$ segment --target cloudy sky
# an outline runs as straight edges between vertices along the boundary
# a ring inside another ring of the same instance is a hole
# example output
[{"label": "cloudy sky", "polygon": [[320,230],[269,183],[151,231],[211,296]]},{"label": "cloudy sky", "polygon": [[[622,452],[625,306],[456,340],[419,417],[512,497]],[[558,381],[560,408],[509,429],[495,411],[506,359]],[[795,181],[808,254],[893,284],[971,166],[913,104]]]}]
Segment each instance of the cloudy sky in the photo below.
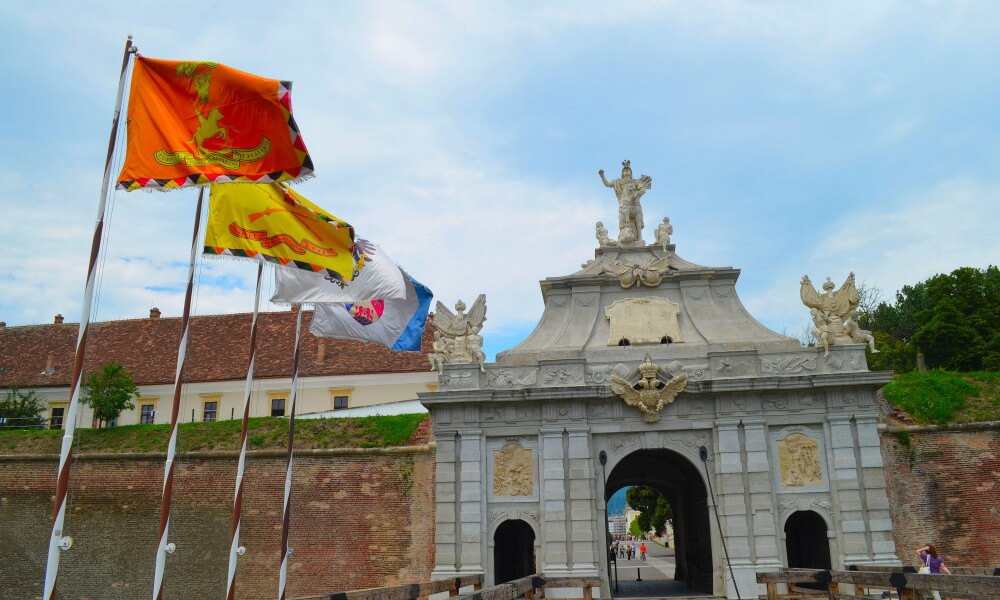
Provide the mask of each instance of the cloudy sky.
[{"label": "cloudy sky", "polygon": [[[593,222],[615,222],[617,202],[596,176],[598,168],[617,175],[623,158],[654,181],[643,201],[647,224],[671,217],[678,254],[697,263],[742,268],[739,291],[749,310],[770,327],[798,337],[808,318],[798,299],[799,276],[842,281],[849,271],[889,294],[902,285],[962,266],[984,267],[1000,258],[1000,4],[969,2],[670,2],[212,3],[117,2],[0,4],[1,46],[7,83],[0,133],[2,145],[0,319],[11,325],[50,322],[56,312],[77,321],[124,38],[131,32],[142,54],[159,58],[212,60],[268,77],[294,80],[294,110],[318,175],[298,189],[378,243],[448,304],[486,292],[489,306],[486,340],[491,354],[523,339],[541,314],[540,278],[572,272],[594,252]],[[180,311],[196,192],[114,194],[96,316],[99,320],[144,317],[152,305],[175,317]],[[252,307],[253,265],[206,260],[200,265],[196,314],[242,311]]]}]

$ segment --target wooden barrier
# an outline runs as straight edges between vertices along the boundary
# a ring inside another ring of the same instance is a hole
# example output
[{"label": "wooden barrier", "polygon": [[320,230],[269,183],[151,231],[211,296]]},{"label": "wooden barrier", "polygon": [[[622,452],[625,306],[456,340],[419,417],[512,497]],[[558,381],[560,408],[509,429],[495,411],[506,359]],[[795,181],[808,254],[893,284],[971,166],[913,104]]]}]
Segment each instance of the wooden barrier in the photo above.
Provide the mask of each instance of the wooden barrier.
[{"label": "wooden barrier", "polygon": [[[600,588],[601,581],[600,577],[562,577],[544,578],[539,573],[519,579],[483,589],[483,575],[476,575],[418,583],[343,592],[338,592],[298,598],[293,600],[425,600],[429,595],[446,592],[455,600],[513,600],[523,597],[529,600],[544,600],[546,588],[582,588],[584,600],[593,600],[593,588]],[[462,594],[460,590],[472,585],[474,592]]]},{"label": "wooden barrier", "polygon": [[[864,570],[860,569],[849,571],[834,571],[799,569],[784,569],[779,571],[757,573],[757,582],[767,585],[767,594],[760,597],[769,600],[787,600],[822,597],[839,600],[866,600],[865,591],[871,589],[895,591],[901,600],[914,600],[925,594],[936,591],[948,597],[975,599],[1000,598],[1000,577],[991,575],[934,575],[905,572],[901,569]],[[805,589],[795,584],[816,584],[823,590]],[[778,594],[778,584],[785,584],[790,589],[788,594]],[[852,586],[851,593],[847,593],[847,586]]]},{"label": "wooden barrier", "polygon": [[[846,568],[850,571],[877,572],[894,572],[898,571],[906,573],[917,573],[917,567],[907,566],[884,566],[862,565],[851,565]],[[995,576],[1000,576],[1000,567],[948,567],[953,575]]]},{"label": "wooden barrier", "polygon": [[310,596],[299,597],[292,600],[415,600],[424,599],[433,594],[447,592],[451,598],[459,595],[461,588],[472,586],[474,590],[481,590],[484,577],[480,574],[418,583],[401,584],[401,585],[341,592],[333,592]]}]

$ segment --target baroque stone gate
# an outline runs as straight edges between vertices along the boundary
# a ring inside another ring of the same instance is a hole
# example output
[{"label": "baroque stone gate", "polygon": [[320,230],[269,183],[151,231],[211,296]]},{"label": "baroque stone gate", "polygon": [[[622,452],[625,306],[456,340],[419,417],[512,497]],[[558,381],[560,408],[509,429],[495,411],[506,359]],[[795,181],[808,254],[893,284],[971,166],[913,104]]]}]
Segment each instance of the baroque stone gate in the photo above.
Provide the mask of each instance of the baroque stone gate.
[{"label": "baroque stone gate", "polygon": [[[540,322],[524,342],[485,365],[474,363],[485,307],[456,315],[438,305],[439,327],[445,334],[436,346],[441,389],[420,396],[431,416],[436,443],[436,578],[483,572],[489,585],[508,567],[509,543],[496,532],[505,523],[526,523],[518,552],[533,561],[534,571],[553,576],[599,575],[604,579],[601,595],[609,598],[605,506],[610,495],[623,486],[644,483],[658,488],[672,502],[677,539],[678,578],[709,593],[736,597],[734,578],[744,598],[764,592],[755,582],[755,572],[819,560],[810,547],[826,545],[832,568],[853,564],[899,564],[893,543],[873,401],[875,391],[889,380],[890,373],[868,371],[863,344],[818,323],[817,336],[832,344],[827,349],[806,347],[761,325],[744,309],[735,291],[739,269],[692,264],[676,255],[667,218],[657,227],[655,245],[643,242],[640,197],[651,186],[651,178],[632,179],[627,161],[621,178],[605,183],[618,194],[620,236],[616,242],[598,222],[596,256],[575,273],[541,281],[545,309]],[[813,529],[798,528],[803,515],[815,519]],[[835,305],[838,295],[828,288],[822,300]]]}]

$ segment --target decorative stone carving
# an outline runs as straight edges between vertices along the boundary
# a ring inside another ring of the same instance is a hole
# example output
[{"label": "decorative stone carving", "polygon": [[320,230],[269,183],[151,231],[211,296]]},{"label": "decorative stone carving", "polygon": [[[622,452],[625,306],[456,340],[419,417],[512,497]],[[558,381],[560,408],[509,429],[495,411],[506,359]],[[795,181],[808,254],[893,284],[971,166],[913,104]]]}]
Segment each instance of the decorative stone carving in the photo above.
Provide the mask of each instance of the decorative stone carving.
[{"label": "decorative stone carving", "polygon": [[600,247],[618,246],[617,242],[610,239],[608,231],[602,222],[598,221],[595,226],[596,236]]},{"label": "decorative stone carving", "polygon": [[495,371],[491,371],[489,375],[489,382],[491,386],[498,388],[514,388],[534,385],[537,378],[538,369],[530,368],[525,369],[506,368]]},{"label": "decorative stone carving", "polygon": [[638,179],[633,179],[629,160],[624,160],[622,164],[622,173],[620,178],[611,181],[607,180],[603,170],[599,170],[599,176],[606,187],[614,189],[619,203],[619,235],[618,242],[622,245],[644,245],[642,238],[642,230],[644,226],[640,197],[651,187],[651,176],[643,175]]},{"label": "decorative stone carving", "polygon": [[812,371],[816,369],[817,357],[814,355],[792,355],[788,356],[776,356],[760,358],[760,372],[763,374],[773,375],[796,374],[806,370]]},{"label": "decorative stone carving", "polygon": [[612,390],[621,397],[627,405],[639,408],[646,423],[657,423],[660,419],[660,413],[665,405],[671,403],[685,388],[687,381],[687,376],[683,372],[667,381],[660,380],[658,374],[660,369],[648,355],[638,368],[640,376],[639,380],[633,383],[616,375],[612,377],[611,384]]},{"label": "decorative stone carving", "polygon": [[670,236],[673,232],[673,227],[668,218],[664,216],[662,223],[657,226],[655,233],[656,244],[660,245],[664,252],[668,251],[668,246],[670,243]]},{"label": "decorative stone carving", "polygon": [[679,343],[684,341],[678,325],[679,306],[665,298],[631,298],[614,302],[604,311],[610,322],[609,346],[668,343]]},{"label": "decorative stone carving", "polygon": [[478,363],[481,372],[485,372],[485,356],[482,350],[483,339],[479,334],[486,319],[486,294],[480,294],[467,314],[465,313],[466,305],[461,299],[455,305],[456,313],[452,313],[445,305],[438,301],[433,319],[436,327],[441,336],[435,335],[434,351],[429,357],[432,369],[442,372],[444,364]]},{"label": "decorative stone carving", "polygon": [[539,375],[542,385],[552,386],[581,384],[584,380],[584,369],[583,365],[577,364],[549,365],[541,367]]},{"label": "decorative stone carving", "polygon": [[818,445],[817,441],[801,433],[792,433],[778,441],[778,453],[782,485],[786,487],[798,487],[822,483],[822,476]]},{"label": "decorative stone carving", "polygon": [[824,356],[829,356],[829,346],[837,344],[866,343],[875,353],[874,340],[870,331],[860,329],[857,323],[857,307],[860,300],[860,296],[855,284],[855,276],[852,271],[840,288],[834,292],[835,285],[828,276],[822,287],[824,291],[820,293],[814,288],[808,276],[803,276],[800,289],[800,297],[804,305],[810,308],[810,315],[816,328],[811,331],[819,346],[824,347]]},{"label": "decorative stone carving", "polygon": [[474,376],[476,371],[468,370],[458,370],[456,371],[450,371],[440,376],[440,381],[443,388],[452,389],[468,389],[478,387],[478,379]]},{"label": "decorative stone carving", "polygon": [[488,525],[491,529],[502,522],[508,520],[522,520],[534,525],[537,529],[540,523],[537,510],[523,508],[519,509],[495,508],[488,513]]},{"label": "decorative stone carving", "polygon": [[532,451],[516,443],[509,443],[494,451],[493,458],[493,496],[531,496],[533,492],[533,468]]}]

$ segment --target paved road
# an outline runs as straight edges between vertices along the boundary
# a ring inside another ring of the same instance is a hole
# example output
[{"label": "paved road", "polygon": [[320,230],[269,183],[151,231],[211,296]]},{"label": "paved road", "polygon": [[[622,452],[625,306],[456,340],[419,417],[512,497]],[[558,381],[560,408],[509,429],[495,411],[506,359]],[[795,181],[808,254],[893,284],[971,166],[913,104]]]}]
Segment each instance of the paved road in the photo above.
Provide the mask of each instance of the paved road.
[{"label": "paved road", "polygon": [[654,543],[647,543],[647,560],[643,561],[636,558],[632,560],[617,559],[618,588],[616,592],[612,581],[612,591],[615,598],[678,598],[704,596],[688,590],[684,582],[674,581],[675,564],[673,550],[664,548]]}]

